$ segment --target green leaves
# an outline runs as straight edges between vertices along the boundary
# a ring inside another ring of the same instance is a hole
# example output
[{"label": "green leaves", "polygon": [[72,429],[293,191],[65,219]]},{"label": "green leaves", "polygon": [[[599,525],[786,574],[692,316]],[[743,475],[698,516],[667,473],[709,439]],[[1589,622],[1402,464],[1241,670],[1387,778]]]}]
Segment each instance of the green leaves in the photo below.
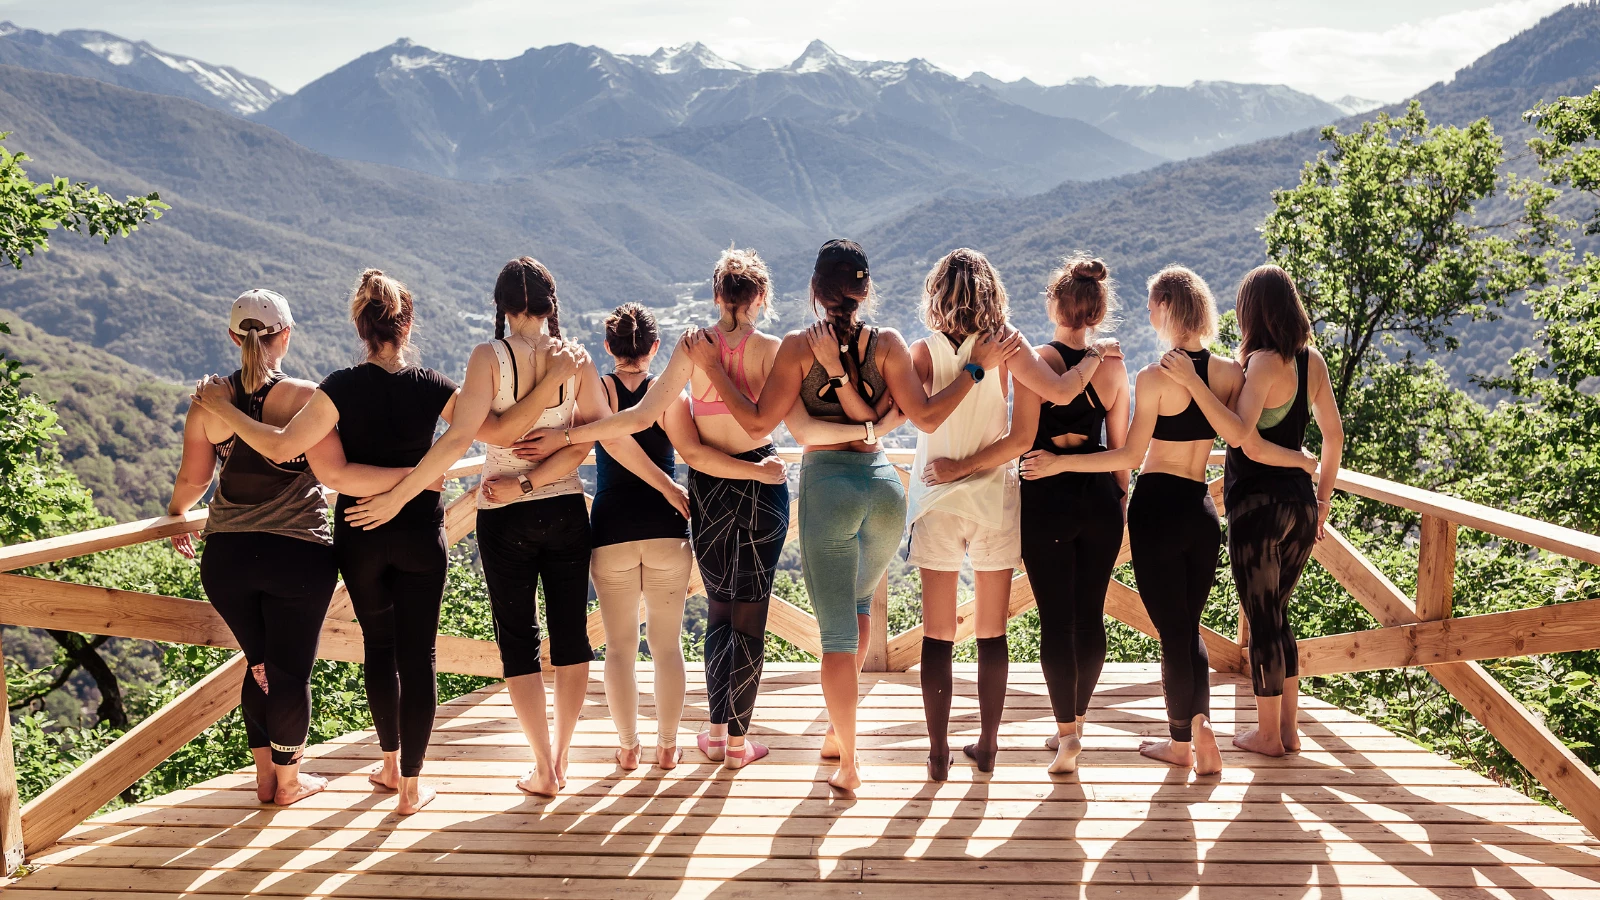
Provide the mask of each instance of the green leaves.
[{"label": "green leaves", "polygon": [[[48,233],[59,228],[102,238],[107,244],[113,236],[126,236],[146,222],[158,219],[169,206],[160,201],[158,192],[118,201],[83,182],[73,182],[58,176],[48,182],[34,183],[21,166],[29,158],[23,153],[13,153],[0,146],[0,257],[19,269],[24,257],[49,250]],[[9,137],[9,132],[0,132],[0,142]]]}]

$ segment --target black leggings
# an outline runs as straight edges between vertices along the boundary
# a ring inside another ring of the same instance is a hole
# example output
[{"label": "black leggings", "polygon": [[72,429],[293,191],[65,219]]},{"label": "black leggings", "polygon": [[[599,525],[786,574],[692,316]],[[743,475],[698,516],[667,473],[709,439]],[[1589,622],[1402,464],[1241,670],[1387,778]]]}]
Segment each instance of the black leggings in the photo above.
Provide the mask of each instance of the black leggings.
[{"label": "black leggings", "polygon": [[[311,712],[310,678],[317,655],[320,634],[337,580],[333,548],[323,543],[263,532],[224,532],[207,535],[199,572],[207,595],[238,641],[251,668],[242,679],[241,704],[250,749],[270,748],[273,763],[288,766],[298,761],[306,742]],[[257,678],[258,670],[265,681],[265,690]]]},{"label": "black leggings", "polygon": [[1141,474],[1128,505],[1128,530],[1137,585],[1147,612],[1160,637],[1162,682],[1168,713],[1169,734],[1174,741],[1192,741],[1192,717],[1210,714],[1209,658],[1199,632],[1201,615],[1214,583],[1221,541],[1220,523],[1207,484],[1167,473]]},{"label": "black leggings", "polygon": [[595,658],[586,627],[592,538],[588,510],[582,494],[573,493],[478,511],[477,536],[505,678],[541,672],[541,639],[536,595],[542,581],[552,664],[557,667],[587,663]]},{"label": "black leggings", "polygon": [[1317,507],[1297,499],[1273,499],[1256,503],[1258,498],[1248,497],[1238,505],[1246,508],[1245,512],[1229,514],[1228,543],[1233,574],[1249,628],[1248,646],[1253,687],[1256,696],[1281,696],[1286,678],[1298,676],[1297,642],[1286,612],[1292,592],[1311,554],[1316,539]]},{"label": "black leggings", "polygon": [[1120,487],[1109,473],[1067,473],[1039,480],[1021,482],[1021,535],[1022,555],[1038,609],[1040,625],[1040,660],[1057,723],[1069,723],[1086,714],[1106,656],[1105,598],[1124,530]]},{"label": "black leggings", "polygon": [[435,654],[440,608],[447,575],[448,556],[443,528],[405,525],[367,531],[346,526],[341,522],[335,526],[335,554],[364,636],[366,694],[382,750],[400,752],[401,776],[419,776],[431,734],[437,702]]},{"label": "black leggings", "polygon": [[[710,723],[727,726],[730,736],[743,736],[747,733],[760,685],[767,618],[774,574],[787,536],[790,503],[787,484],[770,484],[749,480],[724,479],[691,470],[690,483],[692,541],[708,600],[708,617],[704,653]],[[775,453],[770,446],[736,455],[753,462]]]}]

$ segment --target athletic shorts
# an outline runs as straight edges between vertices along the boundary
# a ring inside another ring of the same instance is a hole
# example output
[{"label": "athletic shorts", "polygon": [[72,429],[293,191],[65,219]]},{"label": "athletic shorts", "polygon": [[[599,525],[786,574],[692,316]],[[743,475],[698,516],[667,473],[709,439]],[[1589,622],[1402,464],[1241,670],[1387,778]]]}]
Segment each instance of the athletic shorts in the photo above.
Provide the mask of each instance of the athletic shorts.
[{"label": "athletic shorts", "polygon": [[1020,523],[1016,514],[1019,504],[1012,503],[1010,520],[999,527],[987,527],[974,520],[943,510],[932,510],[919,517],[911,526],[909,562],[913,566],[938,571],[960,571],[964,557],[969,558],[974,571],[991,571],[1013,569],[1021,566]]}]

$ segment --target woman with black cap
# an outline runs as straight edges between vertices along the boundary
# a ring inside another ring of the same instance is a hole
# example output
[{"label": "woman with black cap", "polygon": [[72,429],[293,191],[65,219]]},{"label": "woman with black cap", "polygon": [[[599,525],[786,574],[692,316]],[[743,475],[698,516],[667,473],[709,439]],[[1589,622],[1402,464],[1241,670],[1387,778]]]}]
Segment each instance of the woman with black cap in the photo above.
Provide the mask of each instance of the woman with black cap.
[{"label": "woman with black cap", "polygon": [[823,636],[822,684],[832,726],[822,754],[839,759],[839,767],[828,782],[837,789],[851,792],[860,785],[855,730],[859,667],[864,650],[871,599],[901,538],[906,514],[906,489],[879,445],[878,425],[898,426],[899,420],[883,421],[897,408],[923,431],[934,431],[986,373],[1019,348],[1015,332],[998,341],[986,338],[974,350],[969,371],[930,399],[914,366],[908,346],[897,331],[864,326],[860,318],[873,296],[868,260],[858,243],[832,239],[819,250],[810,285],[811,302],[820,322],[785,336],[770,374],[756,401],[746,397],[720,364],[714,349],[697,342],[689,351],[710,376],[733,416],[753,435],[770,431],[798,405],[811,417],[824,422],[861,423],[864,433],[856,440],[823,442],[796,435],[805,445],[800,478],[800,531],[804,578]]}]

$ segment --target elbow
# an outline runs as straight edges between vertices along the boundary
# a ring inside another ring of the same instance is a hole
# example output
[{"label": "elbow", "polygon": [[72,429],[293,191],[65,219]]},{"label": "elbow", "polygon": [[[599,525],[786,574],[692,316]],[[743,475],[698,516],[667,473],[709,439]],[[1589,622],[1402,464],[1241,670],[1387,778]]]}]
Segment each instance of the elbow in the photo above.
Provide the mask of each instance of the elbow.
[{"label": "elbow", "polygon": [[1265,443],[1257,432],[1246,436],[1240,443],[1233,446],[1240,446],[1246,457],[1256,462],[1265,462]]}]

